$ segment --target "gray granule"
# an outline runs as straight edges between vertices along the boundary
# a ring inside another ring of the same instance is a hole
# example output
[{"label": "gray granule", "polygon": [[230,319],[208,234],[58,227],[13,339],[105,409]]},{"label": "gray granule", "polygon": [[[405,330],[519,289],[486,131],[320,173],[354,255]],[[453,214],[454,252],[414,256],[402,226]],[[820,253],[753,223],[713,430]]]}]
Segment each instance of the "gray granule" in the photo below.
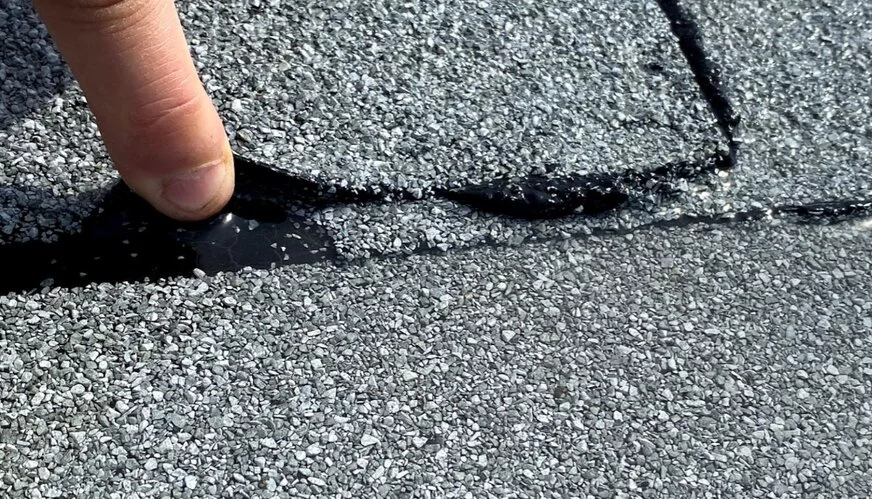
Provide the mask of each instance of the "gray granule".
[{"label": "gray granule", "polygon": [[727,91],[745,119],[742,129],[742,172],[737,176],[735,187],[724,194],[739,199],[743,205],[753,202],[789,202],[869,196],[872,191],[872,94],[867,76],[872,57],[871,31],[872,7],[863,2],[837,1],[824,5],[813,2],[768,2],[764,5],[749,1],[733,3],[688,1],[706,35],[706,45],[713,59],[721,65],[727,81]]},{"label": "gray granule", "polygon": [[[774,221],[665,229],[643,226],[689,213],[714,214],[790,201],[868,196],[870,164],[868,70],[870,8],[863,3],[739,3],[686,2],[697,15],[711,56],[721,66],[728,93],[744,118],[739,169],[707,185],[690,185],[681,199],[639,199],[626,210],[595,218],[526,222],[484,214],[447,202],[335,206],[311,215],[330,231],[345,262],[177,278],[150,283],[102,285],[0,296],[0,495],[11,497],[803,497],[866,497],[872,486],[872,317],[869,221],[826,227]],[[656,2],[303,3],[268,1],[179,4],[198,67],[238,149],[287,171],[336,177],[357,185],[383,182],[411,189],[543,171],[613,171],[705,156],[724,145]],[[25,0],[0,4],[0,239],[5,244],[74,230],[114,175],[84,100]],[[436,255],[406,255],[424,245],[444,252]]]},{"label": "gray granule", "polygon": [[[657,8],[635,2],[601,4],[552,1],[533,4],[503,2],[485,5],[457,2],[429,2],[410,4],[323,2],[316,6],[264,5],[258,9],[239,9],[232,4],[183,6],[184,17],[201,69],[241,148],[291,171],[321,171],[367,184],[382,179],[414,187],[455,179],[480,178],[503,172],[523,174],[557,161],[565,169],[614,169],[664,163],[700,149],[717,138],[707,110]],[[655,74],[645,68],[655,62],[663,69]],[[222,45],[214,47],[216,32],[221,34]],[[618,15],[626,22],[613,22]]]},{"label": "gray granule", "polygon": [[870,486],[870,413],[868,386],[872,370],[869,233],[847,225],[832,228],[778,224],[746,224],[718,229],[651,230],[626,236],[486,249],[336,267],[320,265],[215,276],[207,292],[191,295],[197,280],[93,287],[0,298],[6,330],[0,342],[0,459],[3,463],[0,479],[16,497],[62,493],[102,497],[119,490],[145,495],[284,497],[290,495],[380,495],[661,496],[792,496],[824,492],[860,498]]}]

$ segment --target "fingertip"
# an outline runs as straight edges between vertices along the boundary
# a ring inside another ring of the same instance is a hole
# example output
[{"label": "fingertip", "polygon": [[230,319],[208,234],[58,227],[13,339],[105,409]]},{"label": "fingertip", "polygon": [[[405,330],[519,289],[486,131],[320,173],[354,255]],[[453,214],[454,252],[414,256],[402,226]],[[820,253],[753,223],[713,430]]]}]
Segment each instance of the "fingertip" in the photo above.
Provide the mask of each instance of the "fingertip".
[{"label": "fingertip", "polygon": [[214,105],[204,89],[194,66],[173,0],[40,0],[38,6],[50,31],[84,90],[110,156],[125,182],[159,211],[178,220],[200,220],[218,213],[231,198],[234,186],[234,166],[228,138]]},{"label": "fingertip", "polygon": [[159,211],[167,216],[180,221],[198,221],[214,216],[224,208],[232,196],[235,185],[235,171],[232,152],[226,143],[220,158],[206,164],[172,174],[156,182],[151,180],[141,195]]}]

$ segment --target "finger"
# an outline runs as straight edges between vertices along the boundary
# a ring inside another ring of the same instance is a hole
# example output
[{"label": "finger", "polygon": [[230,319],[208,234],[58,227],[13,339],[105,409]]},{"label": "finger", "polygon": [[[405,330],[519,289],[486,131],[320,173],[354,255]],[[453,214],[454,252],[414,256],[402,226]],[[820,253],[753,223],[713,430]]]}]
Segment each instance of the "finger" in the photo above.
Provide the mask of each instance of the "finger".
[{"label": "finger", "polygon": [[199,79],[191,58],[178,15],[172,0],[34,0],[34,4],[85,93],[110,155],[121,176],[130,187],[166,215],[182,220],[199,220],[216,213],[228,202],[234,187],[233,161],[228,139],[216,110]]}]

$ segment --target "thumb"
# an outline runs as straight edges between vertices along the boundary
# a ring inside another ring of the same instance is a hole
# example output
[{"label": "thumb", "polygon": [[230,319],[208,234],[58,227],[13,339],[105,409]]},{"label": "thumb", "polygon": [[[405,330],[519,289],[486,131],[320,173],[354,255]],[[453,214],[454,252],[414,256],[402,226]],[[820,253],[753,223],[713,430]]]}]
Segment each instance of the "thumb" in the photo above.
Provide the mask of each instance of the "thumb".
[{"label": "thumb", "polygon": [[228,139],[216,110],[200,81],[190,55],[179,18],[172,0],[33,0],[34,5],[85,93],[111,158],[124,181],[136,192],[164,214],[180,220],[200,220],[222,210],[232,194],[234,183],[233,161]]}]

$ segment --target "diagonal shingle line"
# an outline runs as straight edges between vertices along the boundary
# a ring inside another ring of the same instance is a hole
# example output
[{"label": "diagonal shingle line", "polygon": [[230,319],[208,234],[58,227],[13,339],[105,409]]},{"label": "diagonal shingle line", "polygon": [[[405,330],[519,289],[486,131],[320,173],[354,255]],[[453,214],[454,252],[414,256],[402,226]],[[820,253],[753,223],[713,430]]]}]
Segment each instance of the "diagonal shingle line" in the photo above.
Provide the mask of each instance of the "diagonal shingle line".
[{"label": "diagonal shingle line", "polygon": [[729,98],[722,82],[720,70],[704,48],[704,37],[694,18],[679,0],[657,0],[660,7],[669,22],[673,35],[677,38],[678,44],[693,75],[703,97],[707,102],[718,123],[720,130],[728,142],[731,152],[731,157],[734,162],[738,147],[736,140],[736,132],[741,120]]}]

